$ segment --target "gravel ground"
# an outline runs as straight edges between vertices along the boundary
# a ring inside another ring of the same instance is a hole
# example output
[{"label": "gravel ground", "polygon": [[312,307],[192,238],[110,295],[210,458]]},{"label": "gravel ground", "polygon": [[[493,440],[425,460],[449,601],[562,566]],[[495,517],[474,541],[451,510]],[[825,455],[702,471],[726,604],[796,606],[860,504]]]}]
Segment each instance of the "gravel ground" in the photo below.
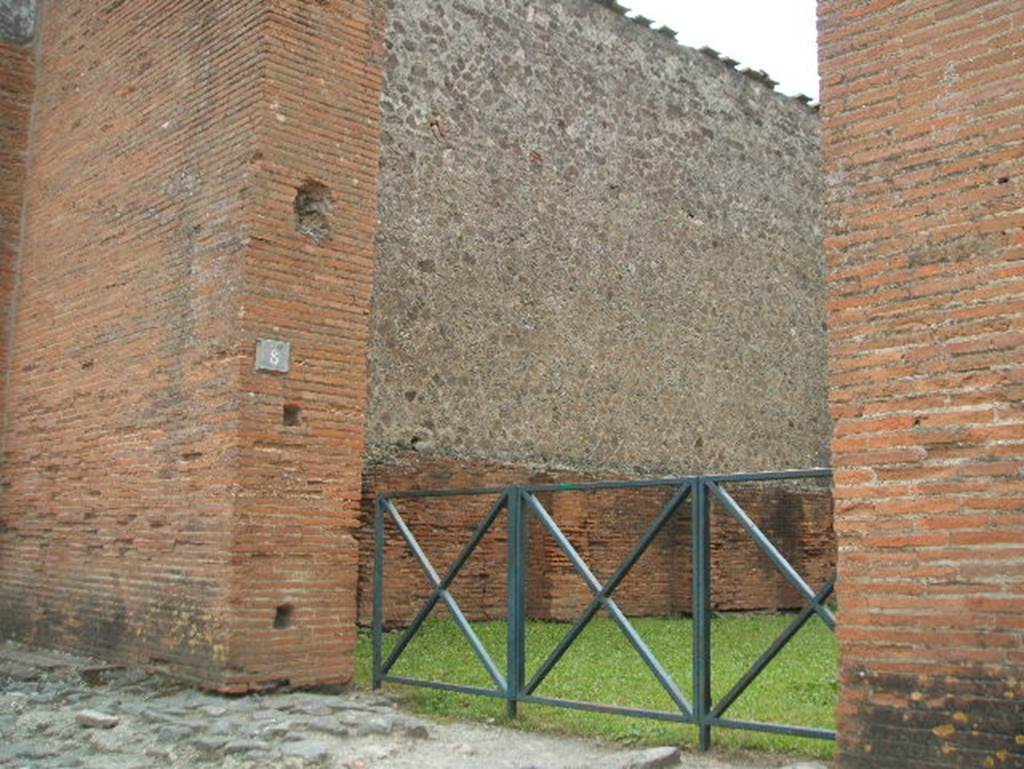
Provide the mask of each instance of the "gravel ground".
[{"label": "gravel ground", "polygon": [[[9,643],[0,645],[0,767],[22,769],[174,769],[189,767],[235,769],[308,769],[636,769],[778,769],[780,762],[776,757],[752,755],[707,756],[681,752],[670,746],[640,752],[593,741],[530,733],[481,724],[437,723],[403,713],[387,698],[354,689],[341,694],[288,692],[228,698],[194,690],[145,672],[106,665],[80,657],[32,650]],[[789,769],[826,769],[822,763],[791,764]]]}]

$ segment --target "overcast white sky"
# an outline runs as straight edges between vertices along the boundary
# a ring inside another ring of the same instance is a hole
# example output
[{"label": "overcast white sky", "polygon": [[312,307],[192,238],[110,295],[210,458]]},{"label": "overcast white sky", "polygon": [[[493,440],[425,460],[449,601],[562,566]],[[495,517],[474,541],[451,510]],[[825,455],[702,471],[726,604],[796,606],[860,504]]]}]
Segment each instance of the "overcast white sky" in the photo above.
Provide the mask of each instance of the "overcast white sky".
[{"label": "overcast white sky", "polygon": [[778,90],[790,95],[803,93],[817,100],[818,90],[816,43],[816,0],[619,0],[620,4],[639,14],[675,29],[682,44],[698,48],[707,45],[754,70],[764,70],[775,80],[779,81]]}]

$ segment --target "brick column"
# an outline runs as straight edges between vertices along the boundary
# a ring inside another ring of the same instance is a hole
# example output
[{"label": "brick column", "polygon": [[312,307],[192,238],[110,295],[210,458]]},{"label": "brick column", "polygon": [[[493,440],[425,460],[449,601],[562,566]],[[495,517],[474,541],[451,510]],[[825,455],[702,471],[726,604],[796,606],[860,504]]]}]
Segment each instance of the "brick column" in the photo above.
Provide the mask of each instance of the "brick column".
[{"label": "brick column", "polygon": [[9,336],[8,329],[16,280],[17,259],[20,255],[29,128],[34,82],[34,50],[32,43],[35,24],[34,2],[10,2],[0,8],[0,315],[3,330],[0,336],[0,416],[4,414]]},{"label": "brick column", "polygon": [[830,375],[840,580],[841,644],[840,767],[882,769],[1024,766],[1024,344],[1024,6],[1017,0],[869,2],[865,0],[823,0],[819,4],[828,231]]},{"label": "brick column", "polygon": [[276,337],[291,342],[291,370],[286,376],[256,372],[248,360],[242,372],[240,483],[232,546],[231,687],[244,689],[263,680],[288,680],[292,685],[337,683],[350,680],[354,660],[358,548],[353,530],[359,525],[367,377],[366,358],[377,211],[380,94],[383,86],[381,20],[369,11],[367,0],[335,0],[330,3],[276,0],[266,18],[264,67],[257,111],[260,129],[251,182],[258,200],[252,247],[244,269],[243,338]]},{"label": "brick column", "polygon": [[[353,667],[356,548],[348,532],[357,517],[365,392],[365,348],[376,208],[379,25],[363,0],[134,0],[130,3],[62,0],[44,8],[26,199],[26,222],[11,348],[0,521],[0,634],[157,666],[206,686],[235,691],[286,682],[296,685],[348,681]],[[285,375],[253,371],[257,337],[281,338],[292,343],[292,370]]]}]

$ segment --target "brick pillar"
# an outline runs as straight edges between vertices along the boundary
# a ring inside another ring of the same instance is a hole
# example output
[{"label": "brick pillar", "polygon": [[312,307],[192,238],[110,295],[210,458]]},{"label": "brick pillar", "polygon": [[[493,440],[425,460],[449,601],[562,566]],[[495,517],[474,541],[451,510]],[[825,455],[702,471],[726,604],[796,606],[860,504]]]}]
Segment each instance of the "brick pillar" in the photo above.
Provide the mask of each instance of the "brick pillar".
[{"label": "brick pillar", "polygon": [[358,546],[353,532],[360,523],[368,322],[377,217],[377,179],[379,156],[379,103],[383,81],[379,19],[369,12],[367,0],[332,1],[275,0],[266,21],[264,67],[259,99],[260,138],[251,181],[259,201],[252,248],[244,269],[243,338],[278,337],[291,343],[291,373],[284,375],[260,373],[245,365],[242,378],[240,484],[232,551],[232,641],[229,654],[233,688],[247,688],[252,682],[288,679],[292,685],[348,682],[354,659]]},{"label": "brick pillar", "polygon": [[0,5],[0,323],[3,330],[0,334],[0,418],[4,412],[3,405],[6,388],[9,337],[7,331],[16,279],[17,260],[20,254],[29,125],[34,83],[34,50],[31,44],[35,25],[35,10],[32,1]]},{"label": "brick pillar", "polygon": [[901,2],[822,0],[819,5],[827,202],[831,408],[835,420],[836,522],[840,550],[841,684],[839,767],[885,769],[1024,766],[1024,360],[1024,75],[1024,7],[1019,0],[905,0]]},{"label": "brick pillar", "polygon": [[[0,634],[158,666],[207,686],[234,691],[287,681],[296,685],[347,681],[353,666],[356,549],[349,532],[358,511],[367,318],[375,228],[380,39],[365,0],[132,0],[48,2],[43,16],[26,198],[25,232],[12,334],[0,521]],[[285,375],[253,371],[256,338],[279,338],[292,343],[292,370]]]}]

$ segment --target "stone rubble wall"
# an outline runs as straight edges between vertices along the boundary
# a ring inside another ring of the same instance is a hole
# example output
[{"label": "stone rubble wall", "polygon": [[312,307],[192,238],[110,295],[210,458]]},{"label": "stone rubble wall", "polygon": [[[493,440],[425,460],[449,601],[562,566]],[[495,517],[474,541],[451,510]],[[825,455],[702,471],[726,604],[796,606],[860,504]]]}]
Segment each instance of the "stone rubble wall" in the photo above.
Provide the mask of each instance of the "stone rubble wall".
[{"label": "stone rubble wall", "polygon": [[685,47],[590,0],[535,2],[375,0],[388,14],[382,118],[380,226],[371,324],[367,459],[371,463],[410,448],[435,457],[625,474],[744,471],[829,464],[818,114],[706,53]]}]

